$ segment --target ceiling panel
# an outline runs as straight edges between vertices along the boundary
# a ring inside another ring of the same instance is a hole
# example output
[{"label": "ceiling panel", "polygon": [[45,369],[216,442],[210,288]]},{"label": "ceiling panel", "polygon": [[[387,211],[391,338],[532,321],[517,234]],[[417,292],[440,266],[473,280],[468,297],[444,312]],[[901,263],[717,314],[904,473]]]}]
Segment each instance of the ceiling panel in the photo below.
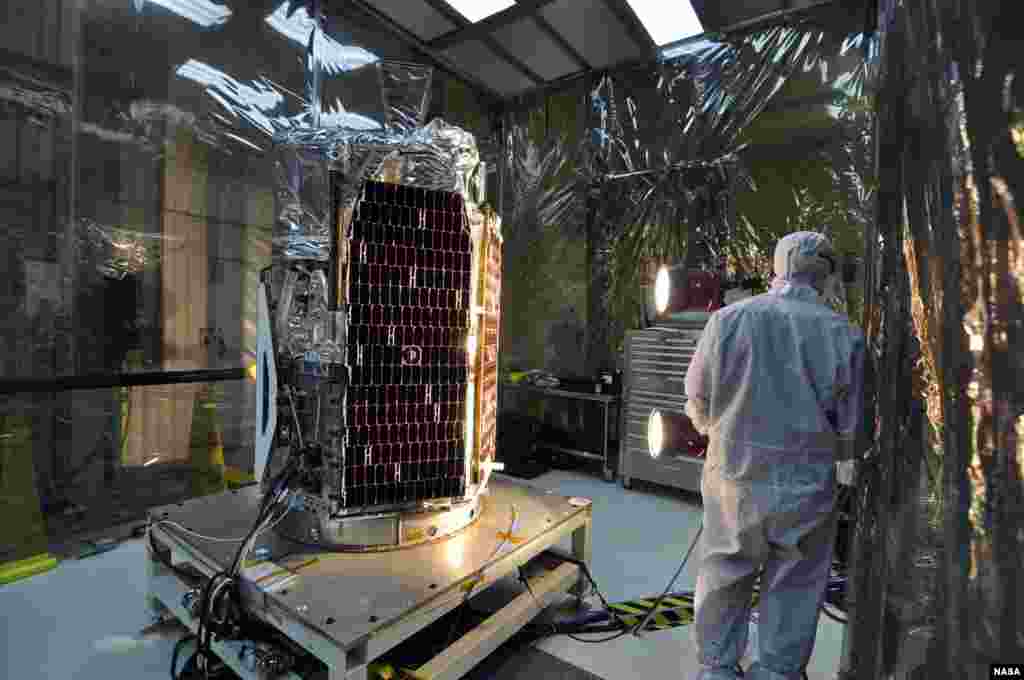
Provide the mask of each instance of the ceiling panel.
[{"label": "ceiling panel", "polygon": [[456,29],[456,25],[448,20],[427,3],[420,0],[370,0],[369,4],[373,6],[390,17],[395,22],[418,37],[425,42]]},{"label": "ceiling panel", "polygon": [[511,96],[534,87],[535,83],[506,61],[500,58],[480,41],[469,41],[445,50],[444,55],[470,74],[474,75],[503,96]]},{"label": "ceiling panel", "polygon": [[533,19],[529,18],[503,27],[494,32],[495,39],[507,50],[545,80],[553,80],[581,70],[579,65],[547,35]]},{"label": "ceiling panel", "polygon": [[692,0],[692,5],[706,31],[714,31],[784,9],[788,6],[798,6],[797,2],[782,0]]},{"label": "ceiling panel", "polygon": [[540,10],[545,19],[596,68],[601,68],[650,55],[629,37],[626,28],[602,0],[559,0]]}]

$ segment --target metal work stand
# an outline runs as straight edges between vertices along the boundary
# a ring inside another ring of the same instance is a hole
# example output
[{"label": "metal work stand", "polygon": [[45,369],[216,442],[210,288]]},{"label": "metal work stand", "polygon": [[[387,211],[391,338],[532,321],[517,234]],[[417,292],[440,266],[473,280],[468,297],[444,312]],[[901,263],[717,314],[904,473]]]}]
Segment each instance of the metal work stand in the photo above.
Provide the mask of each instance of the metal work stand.
[{"label": "metal work stand", "polygon": [[[244,580],[243,605],[247,612],[271,626],[306,654],[322,662],[326,680],[366,680],[369,664],[475,595],[523,567],[532,593],[526,591],[417,670],[417,676],[432,680],[457,680],[567,591],[580,596],[585,592],[584,577],[578,565],[557,559],[557,551],[550,550],[566,537],[571,537],[573,558],[589,565],[591,555],[591,508],[501,475],[494,475],[477,521],[461,533],[441,541],[398,551],[329,554],[276,536],[271,530],[255,544],[270,551],[271,561],[293,571],[296,575],[285,587],[275,590]],[[171,614],[194,632],[198,624],[187,609],[188,593],[231,562],[238,543],[214,542],[184,532],[169,522],[209,537],[243,537],[254,521],[260,498],[255,486],[153,510],[151,533],[160,553],[167,552],[172,565],[185,571],[186,565],[202,575],[194,583],[168,569],[160,558],[168,555],[149,555],[149,599],[157,614]],[[245,663],[252,644],[244,641],[214,641],[212,649],[232,670],[245,680],[262,680],[266,675]],[[519,517],[512,537],[508,535],[514,515]],[[296,673],[283,676],[298,680]]]},{"label": "metal work stand", "polygon": [[568,448],[542,442],[537,442],[546,449],[585,459],[598,461],[602,462],[604,479],[610,482],[615,479],[615,471],[611,464],[609,456],[609,446],[611,415],[612,406],[621,409],[621,399],[616,395],[584,393],[537,387],[530,385],[502,384],[503,388],[519,390],[540,396],[601,403],[602,409],[602,444],[600,453],[572,448]]}]

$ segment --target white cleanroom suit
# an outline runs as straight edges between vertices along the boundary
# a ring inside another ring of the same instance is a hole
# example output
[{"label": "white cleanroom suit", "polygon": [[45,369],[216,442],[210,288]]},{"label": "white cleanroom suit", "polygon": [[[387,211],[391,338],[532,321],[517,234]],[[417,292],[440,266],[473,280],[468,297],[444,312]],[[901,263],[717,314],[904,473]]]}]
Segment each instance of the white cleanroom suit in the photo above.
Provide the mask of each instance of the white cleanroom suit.
[{"label": "white cleanroom suit", "polygon": [[731,680],[745,650],[753,589],[760,573],[758,659],[745,676],[749,680],[798,680],[810,659],[831,564],[835,533],[835,462],[852,457],[855,432],[861,420],[862,374],[865,351],[863,335],[844,317],[825,306],[822,295],[837,272],[831,246],[821,233],[799,232],[781,239],[774,260],[776,277],[769,292],[723,308],[710,317],[686,376],[687,413],[698,430],[711,438],[702,479],[704,527],[696,597],[696,639],[699,663],[698,680]]}]

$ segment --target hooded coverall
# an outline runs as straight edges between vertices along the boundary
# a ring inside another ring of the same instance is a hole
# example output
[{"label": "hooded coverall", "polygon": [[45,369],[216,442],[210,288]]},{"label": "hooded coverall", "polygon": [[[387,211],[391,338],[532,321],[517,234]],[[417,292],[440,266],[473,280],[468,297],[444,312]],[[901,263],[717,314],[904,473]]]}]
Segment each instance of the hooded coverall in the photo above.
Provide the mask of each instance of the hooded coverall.
[{"label": "hooded coverall", "polygon": [[745,649],[754,585],[760,573],[759,624],[759,658],[745,675],[750,680],[798,680],[810,660],[832,561],[835,532],[835,462],[853,457],[854,436],[861,419],[862,372],[865,350],[863,334],[822,302],[821,292],[836,269],[828,241],[820,234],[799,231],[780,240],[775,253],[775,279],[769,292],[726,307],[711,316],[686,376],[687,412],[697,430],[711,438],[702,477],[704,524],[696,598],[696,639],[699,665],[697,680],[732,680]]}]

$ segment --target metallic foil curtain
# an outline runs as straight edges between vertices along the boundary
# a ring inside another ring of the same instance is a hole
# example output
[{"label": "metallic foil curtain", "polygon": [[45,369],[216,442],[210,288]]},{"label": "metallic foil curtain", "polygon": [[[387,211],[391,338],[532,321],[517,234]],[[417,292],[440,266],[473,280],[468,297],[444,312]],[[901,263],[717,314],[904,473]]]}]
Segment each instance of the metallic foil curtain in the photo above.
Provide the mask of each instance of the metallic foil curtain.
[{"label": "metallic foil curtain", "polygon": [[[599,75],[587,96],[587,133],[577,145],[567,144],[560,130],[548,131],[547,139],[531,142],[523,121],[508,119],[506,180],[515,190],[504,214],[511,234],[534,233],[543,227],[571,231],[585,224],[591,244],[589,326],[606,324],[591,333],[595,340],[615,339],[611,319],[625,317],[628,292],[640,285],[639,261],[654,255],[667,261],[687,256],[696,263],[744,253],[753,246],[762,246],[760,235],[736,228],[736,193],[756,190],[745,169],[743,133],[793,79],[800,78],[813,93],[799,105],[809,110],[839,93],[858,98],[869,88],[874,41],[861,25],[850,26],[850,13],[828,8],[728,37],[706,36],[673,49],[655,63]],[[840,137],[837,124],[830,134],[834,141]]]},{"label": "metallic foil curtain", "polygon": [[883,64],[878,103],[878,153],[879,183],[877,232],[868,239],[868,262],[880,264],[870,272],[866,324],[873,352],[874,384],[865,435],[876,444],[862,466],[850,622],[843,672],[844,678],[986,678],[991,664],[1017,662],[1024,658],[1021,578],[1024,574],[1021,423],[1024,401],[1021,389],[1024,261],[1020,258],[1022,239],[1014,198],[1024,182],[1020,28],[1003,22],[1013,3],[946,0],[924,3],[883,0],[879,14]]}]

